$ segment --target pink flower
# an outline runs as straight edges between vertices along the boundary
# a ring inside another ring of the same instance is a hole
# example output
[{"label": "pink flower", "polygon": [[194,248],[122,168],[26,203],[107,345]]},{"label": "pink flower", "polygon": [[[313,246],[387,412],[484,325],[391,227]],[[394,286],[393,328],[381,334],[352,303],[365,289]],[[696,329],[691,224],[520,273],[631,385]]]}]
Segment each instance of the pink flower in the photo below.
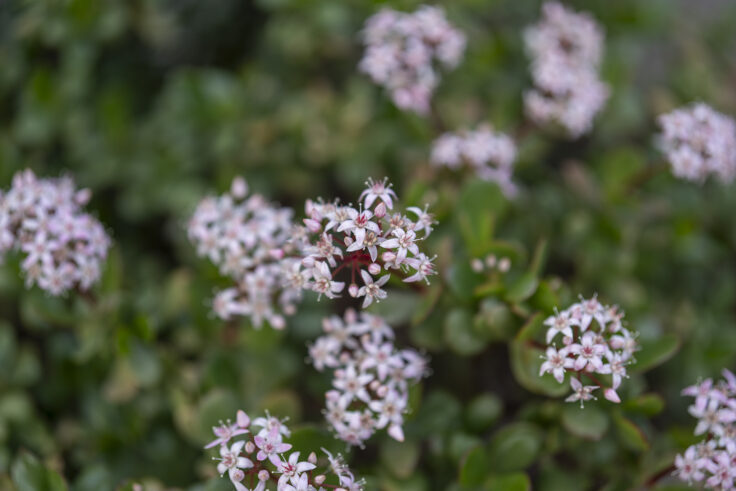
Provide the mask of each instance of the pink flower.
[{"label": "pink flower", "polygon": [[262,461],[268,458],[275,466],[280,467],[281,461],[278,454],[288,451],[292,448],[292,444],[283,443],[278,429],[274,428],[269,431],[266,436],[256,435],[254,438],[254,443],[259,449],[256,457],[258,461]]}]

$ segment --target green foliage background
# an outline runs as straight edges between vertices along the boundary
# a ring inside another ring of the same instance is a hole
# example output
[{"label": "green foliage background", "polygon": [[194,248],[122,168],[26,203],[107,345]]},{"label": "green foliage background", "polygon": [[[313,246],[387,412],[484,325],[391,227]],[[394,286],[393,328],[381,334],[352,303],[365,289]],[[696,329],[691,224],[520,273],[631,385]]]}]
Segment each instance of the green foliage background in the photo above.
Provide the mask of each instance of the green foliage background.
[{"label": "green foliage background", "polygon": [[[0,185],[7,187],[14,172],[27,167],[49,177],[68,172],[95,194],[89,208],[108,227],[115,244],[94,304],[72,297],[57,300],[23,287],[15,257],[0,267],[0,489],[104,490],[142,481],[147,489],[225,490],[231,484],[216,477],[210,454],[202,450],[212,424],[240,408],[289,416],[304,446],[342,447],[325,431],[320,410],[329,380],[304,364],[307,343],[318,335],[321,317],[346,305],[307,300],[284,333],[241,326],[231,330],[210,315],[207,300],[224,281],[187,243],[184,223],[201,196],[225,190],[233,176],[243,174],[254,189],[286,205],[299,206],[308,197],[355,199],[366,177],[390,176],[405,204],[429,203],[441,224],[426,247],[438,254],[439,275],[423,298],[411,290],[395,291],[374,309],[392,320],[402,341],[428,351],[434,374],[415,391],[404,445],[380,436],[348,457],[373,489],[614,490],[642,487],[692,441],[692,426],[680,388],[733,365],[736,357],[736,188],[709,183],[701,186],[679,181],[664,171],[653,141],[656,114],[699,99],[725,113],[736,114],[736,5],[729,1],[605,0],[567,2],[592,13],[608,32],[603,77],[614,91],[591,136],[571,143],[527,126],[522,117],[521,94],[530,84],[520,30],[539,17],[539,1],[457,0],[445,4],[450,20],[467,34],[470,43],[463,64],[445,76],[435,98],[439,114],[450,129],[489,121],[507,133],[525,129],[515,175],[523,194],[511,203],[469,175],[429,173],[428,149],[436,133],[429,121],[399,111],[356,68],[361,52],[358,34],[364,20],[382,5],[410,11],[415,1],[317,0],[1,0],[0,5]],[[540,316],[596,291],[603,302],[620,304],[644,345],[634,372],[622,387],[622,406],[598,401],[581,411],[562,402],[556,382],[537,378],[538,354],[523,342],[538,331]],[[507,277],[476,275],[469,268],[470,259],[493,252],[513,259]],[[667,477],[651,487],[680,489]]]}]

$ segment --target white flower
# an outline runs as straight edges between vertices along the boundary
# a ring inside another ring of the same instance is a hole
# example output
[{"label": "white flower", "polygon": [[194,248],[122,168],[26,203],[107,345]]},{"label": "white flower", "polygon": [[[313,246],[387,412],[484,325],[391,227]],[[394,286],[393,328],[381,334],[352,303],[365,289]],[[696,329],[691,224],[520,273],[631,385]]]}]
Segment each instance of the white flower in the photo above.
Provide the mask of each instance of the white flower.
[{"label": "white flower", "polygon": [[592,391],[598,388],[598,386],[583,386],[581,382],[575,378],[570,378],[570,384],[574,392],[566,398],[566,402],[572,402],[579,401],[582,409],[584,402],[596,398],[592,395]]},{"label": "white flower", "polygon": [[554,377],[559,383],[563,382],[566,369],[572,368],[573,364],[573,360],[567,357],[569,352],[567,348],[563,348],[558,351],[555,347],[547,347],[545,361],[540,368],[540,376],[548,372],[552,373]]},{"label": "white flower", "polygon": [[397,198],[396,193],[391,188],[391,184],[387,182],[387,178],[375,181],[370,177],[366,182],[367,188],[361,194],[359,198],[363,203],[366,209],[371,208],[376,199],[380,199],[388,209],[393,209],[393,200]]},{"label": "white flower", "polygon": [[583,335],[580,343],[571,344],[569,348],[570,352],[578,356],[574,363],[574,368],[579,371],[589,365],[593,370],[598,371],[602,370],[603,366],[602,356],[607,352],[605,346],[596,342],[596,335],[591,332],[587,332]]},{"label": "white flower", "polygon": [[358,296],[366,296],[362,306],[364,308],[371,304],[374,300],[379,301],[387,296],[386,292],[380,288],[389,280],[390,275],[384,275],[375,282],[369,273],[362,269],[360,273],[365,285],[359,288]]},{"label": "white flower", "polygon": [[233,443],[229,449],[224,445],[220,447],[220,462],[217,466],[218,472],[222,475],[227,471],[230,478],[233,483],[238,483],[245,477],[241,469],[247,469],[253,467],[253,463],[250,459],[240,456],[245,444],[244,440]]},{"label": "white flower", "polygon": [[301,474],[303,473],[315,469],[317,466],[309,462],[299,462],[300,452],[293,452],[289,457],[287,461],[281,461],[279,465],[279,470],[282,474],[277,482],[280,489],[286,489],[285,487],[288,483],[296,489],[307,489],[307,487],[303,487],[307,484],[307,476]]}]

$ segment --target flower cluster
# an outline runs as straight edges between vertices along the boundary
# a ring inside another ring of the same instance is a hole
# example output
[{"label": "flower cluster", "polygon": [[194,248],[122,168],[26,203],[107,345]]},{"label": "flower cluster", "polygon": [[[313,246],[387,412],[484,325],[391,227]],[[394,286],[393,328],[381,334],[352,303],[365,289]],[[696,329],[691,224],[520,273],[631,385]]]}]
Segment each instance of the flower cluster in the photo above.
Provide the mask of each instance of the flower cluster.
[{"label": "flower cluster", "polygon": [[196,246],[198,255],[208,257],[219,269],[221,273],[235,279],[236,285],[218,292],[213,303],[213,309],[219,317],[226,320],[235,315],[248,316],[255,327],[260,327],[265,320],[273,327],[279,329],[285,326],[284,314],[291,315],[295,310],[295,303],[301,299],[301,288],[292,286],[287,277],[299,259],[284,257],[292,249],[289,243],[293,229],[291,209],[278,207],[266,201],[261,195],[253,194],[249,196],[247,183],[241,178],[235,178],[229,192],[219,197],[208,197],[199,203],[188,225],[188,236]]},{"label": "flower cluster", "polygon": [[662,129],[661,144],[675,176],[692,181],[702,182],[710,175],[714,175],[723,182],[731,182],[736,176],[736,124],[733,119],[726,116],[701,103],[696,103],[660,116],[659,122]]},{"label": "flower cluster", "polygon": [[676,474],[680,479],[689,482],[703,482],[707,488],[722,490],[733,489],[736,478],[736,376],[725,368],[722,373],[725,379],[715,384],[711,378],[684,389],[682,393],[695,399],[693,404],[689,407],[689,413],[698,420],[695,430],[695,435],[704,435],[705,440],[688,448],[683,455],[677,455],[675,460]]},{"label": "flower cluster", "polygon": [[326,368],[334,370],[333,387],[326,395],[326,418],[338,437],[352,445],[361,445],[378,429],[388,428],[388,435],[399,441],[403,441],[403,415],[407,409],[409,384],[419,380],[427,374],[427,360],[412,349],[397,350],[393,342],[394,332],[381,317],[348,310],[343,319],[335,316],[323,320],[324,334],[309,349],[311,362],[319,372]]},{"label": "flower cluster", "polygon": [[516,188],[511,179],[515,159],[517,151],[514,141],[507,135],[494,131],[490,125],[484,125],[475,130],[456,133],[446,133],[440,136],[433,144],[430,161],[434,165],[457,169],[460,165],[465,164],[473,168],[480,179],[496,182],[507,196],[514,196]]},{"label": "flower cluster", "polygon": [[591,129],[593,120],[608,98],[609,88],[599,80],[598,72],[603,42],[603,33],[595,21],[587,14],[574,12],[555,2],[549,2],[543,5],[543,20],[524,32],[526,47],[532,59],[531,73],[535,88],[525,93],[525,109],[530,118],[540,124],[546,125],[554,123],[562,127],[570,137],[577,138]]},{"label": "flower cluster", "polygon": [[[595,399],[593,391],[603,387],[605,398],[619,404],[620,399],[616,391],[627,374],[626,366],[633,361],[633,355],[637,348],[636,335],[623,326],[623,313],[615,306],[604,306],[594,297],[579,302],[545,320],[544,324],[548,327],[546,338],[547,349],[540,371],[540,375],[550,372],[559,383],[563,383],[566,372],[571,373],[570,382],[573,392],[566,400],[569,402],[580,401],[581,407],[586,400]],[[594,374],[611,375],[611,387],[606,387]],[[585,385],[581,382],[583,376],[590,380],[596,385]]]},{"label": "flower cluster", "polygon": [[363,37],[366,48],[364,56],[359,65],[360,70],[369,75],[373,81],[389,90],[395,104],[400,108],[423,114],[429,113],[431,94],[440,81],[436,65],[441,65],[447,68],[454,68],[461,60],[465,47],[466,40],[464,35],[449,24],[442,9],[437,7],[423,6],[413,13],[404,13],[389,9],[383,9],[368,19],[363,31]]},{"label": "flower cluster", "polygon": [[81,210],[91,197],[89,189],[76,190],[72,178],[38,179],[30,169],[14,174],[11,190],[0,194],[0,261],[9,250],[20,250],[24,257],[22,265],[28,287],[36,284],[51,295],[60,295],[72,289],[87,290],[100,278],[102,264],[106,258],[110,240],[100,222]]},{"label": "flower cluster", "polygon": [[505,256],[498,258],[495,254],[490,254],[485,257],[485,259],[477,258],[472,259],[470,263],[471,269],[476,273],[498,271],[501,273],[507,273],[510,269],[512,264],[510,258]]},{"label": "flower cluster", "polygon": [[330,203],[307,201],[306,206],[306,218],[302,229],[297,232],[295,240],[301,242],[301,263],[294,263],[290,278],[294,286],[299,285],[329,298],[333,298],[344,289],[346,283],[333,279],[344,268],[349,269],[351,281],[347,291],[351,297],[364,297],[363,308],[387,296],[382,288],[390,278],[389,270],[406,273],[405,282],[428,281],[427,277],[435,273],[432,258],[419,251],[419,242],[431,233],[434,220],[423,208],[411,207],[406,210],[415,217],[414,222],[402,213],[391,213],[396,195],[386,180],[373,181],[369,179],[365,190],[360,194],[358,208],[335,201]]},{"label": "flower cluster", "polygon": [[280,420],[269,415],[251,420],[245,412],[238,410],[235,422],[228,420],[213,428],[215,439],[204,448],[220,447],[217,470],[222,476],[227,472],[232,483],[237,491],[264,491],[269,489],[281,491],[299,491],[322,490],[328,488],[349,491],[359,491],[363,489],[364,482],[356,479],[339,454],[333,456],[329,451],[323,449],[328,464],[321,470],[317,471],[319,461],[316,452],[311,452],[306,460],[300,460],[300,452],[294,450],[286,457],[285,453],[291,450],[292,446],[287,440],[291,434],[289,428]]}]

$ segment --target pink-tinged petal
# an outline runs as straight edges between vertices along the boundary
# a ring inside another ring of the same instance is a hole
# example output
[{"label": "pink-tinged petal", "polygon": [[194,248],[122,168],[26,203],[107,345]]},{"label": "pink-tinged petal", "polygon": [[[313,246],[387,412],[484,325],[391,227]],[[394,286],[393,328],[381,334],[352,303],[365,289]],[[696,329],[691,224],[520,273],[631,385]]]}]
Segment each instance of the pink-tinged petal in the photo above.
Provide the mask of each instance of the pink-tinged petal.
[{"label": "pink-tinged petal", "polygon": [[250,418],[244,411],[240,410],[237,413],[237,424],[242,428],[247,428],[250,424]]},{"label": "pink-tinged petal", "polygon": [[379,286],[383,286],[390,278],[390,274],[388,274],[383,276],[379,279],[379,280],[374,283]]},{"label": "pink-tinged petal", "polygon": [[604,391],[604,397],[610,401],[615,403],[619,403],[621,402],[620,398],[617,393],[613,388],[609,388]]},{"label": "pink-tinged petal", "polygon": [[281,462],[280,457],[276,454],[272,454],[268,456],[269,461],[275,466],[278,468],[282,467],[281,466]]},{"label": "pink-tinged petal", "polygon": [[570,381],[571,387],[576,391],[582,389],[582,384],[579,380],[575,378],[571,378]]},{"label": "pink-tinged petal", "polygon": [[207,449],[211,448],[222,443],[223,443],[221,438],[220,440],[219,438],[207,444],[204,448]]},{"label": "pink-tinged petal", "polygon": [[400,442],[404,442],[404,433],[402,428],[400,425],[392,424],[388,429],[388,434],[394,439]]},{"label": "pink-tinged petal", "polygon": [[275,451],[278,453],[282,453],[287,451],[291,449],[293,445],[285,443],[282,443],[275,446]]},{"label": "pink-tinged petal", "polygon": [[379,245],[384,248],[388,248],[390,249],[399,247],[398,239],[393,238],[384,241]]},{"label": "pink-tinged petal", "polygon": [[558,383],[562,383],[564,380],[564,376],[565,372],[564,368],[558,368],[554,369],[553,374],[553,375],[555,379],[556,379]]},{"label": "pink-tinged petal", "polygon": [[267,454],[261,450],[260,449],[256,457],[258,461],[262,461],[266,459],[267,458]]},{"label": "pink-tinged petal", "polygon": [[585,366],[587,362],[587,360],[586,359],[582,357],[578,357],[574,362],[574,366],[575,370],[582,370]]}]

